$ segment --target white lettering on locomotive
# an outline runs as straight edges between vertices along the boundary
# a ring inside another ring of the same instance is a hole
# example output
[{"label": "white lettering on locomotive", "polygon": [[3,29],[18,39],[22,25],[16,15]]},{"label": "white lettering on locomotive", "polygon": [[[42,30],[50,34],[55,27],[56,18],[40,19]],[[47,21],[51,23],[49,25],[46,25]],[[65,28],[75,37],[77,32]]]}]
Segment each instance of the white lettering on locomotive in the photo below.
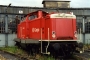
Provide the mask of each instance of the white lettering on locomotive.
[{"label": "white lettering on locomotive", "polygon": [[32,28],[32,32],[37,32],[38,33],[39,32],[39,28]]}]

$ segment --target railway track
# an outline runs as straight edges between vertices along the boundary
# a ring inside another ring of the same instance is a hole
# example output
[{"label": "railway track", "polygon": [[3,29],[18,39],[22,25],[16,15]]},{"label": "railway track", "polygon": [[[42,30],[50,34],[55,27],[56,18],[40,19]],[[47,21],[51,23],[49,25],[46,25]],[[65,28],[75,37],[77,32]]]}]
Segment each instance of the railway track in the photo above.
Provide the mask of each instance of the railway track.
[{"label": "railway track", "polygon": [[[0,50],[0,56],[2,56],[3,60],[46,60],[46,59],[38,59],[32,58],[29,56],[27,56],[27,54],[20,56],[22,55],[18,55],[14,54],[4,51]],[[74,59],[70,57],[71,58],[60,57],[56,59],[54,59],[52,60],[75,60],[76,59]],[[49,60],[53,59],[47,59]]]},{"label": "railway track", "polygon": [[90,50],[89,50],[85,51],[86,52],[79,54],[81,53],[74,53],[74,55],[66,57],[61,57],[56,59],[59,60],[90,60]]},{"label": "railway track", "polygon": [[3,60],[15,60],[19,59],[20,60],[19,57],[16,56],[12,54],[2,51],[0,51],[0,54],[1,58],[0,59]]},{"label": "railway track", "polygon": [[1,60],[3,57],[3,60],[36,60],[34,58],[30,58],[29,56],[25,54],[26,55],[19,55],[7,52],[8,51],[4,51],[0,50],[0,54]]},{"label": "railway track", "polygon": [[[43,60],[43,59],[35,59],[37,57],[31,58],[31,56],[28,55],[29,54],[19,55],[19,54],[13,54],[6,51],[2,51],[2,50],[0,50],[0,59],[2,56],[3,60]],[[84,53],[83,54],[76,53],[72,57],[60,57],[56,59],[53,59],[53,60],[90,60],[90,52],[89,51],[87,51]],[[49,59],[49,60],[52,60],[52,59]],[[45,59],[44,59],[45,60]]]},{"label": "railway track", "polygon": [[85,51],[85,52],[81,54],[77,53],[75,53],[75,56],[80,60],[90,60],[90,51]]}]

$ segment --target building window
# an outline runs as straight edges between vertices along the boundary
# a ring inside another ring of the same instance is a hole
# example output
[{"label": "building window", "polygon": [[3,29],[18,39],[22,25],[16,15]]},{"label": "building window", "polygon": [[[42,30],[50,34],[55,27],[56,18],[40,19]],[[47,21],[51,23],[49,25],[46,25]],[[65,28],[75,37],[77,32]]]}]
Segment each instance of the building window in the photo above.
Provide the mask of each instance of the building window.
[{"label": "building window", "polygon": [[1,12],[1,6],[0,8],[0,14]]},{"label": "building window", "polygon": [[24,9],[24,14],[28,14],[29,13],[29,9],[27,8]]},{"label": "building window", "polygon": [[77,24],[76,28],[77,26],[77,31],[78,33],[82,33],[83,32],[82,27],[83,29],[82,22],[82,17],[77,17]]},{"label": "building window", "polygon": [[17,14],[14,18],[12,17],[8,17],[9,23],[8,25],[9,33],[17,33],[17,26],[20,22],[20,19],[18,15]]},{"label": "building window", "polygon": [[13,8],[14,11],[12,12],[16,14],[17,12],[17,8]]},{"label": "building window", "polygon": [[1,7],[1,11],[2,13],[6,13],[6,8],[8,7]]},{"label": "building window", "polygon": [[19,14],[23,14],[23,11],[21,10],[19,10]]},{"label": "building window", "polygon": [[90,17],[86,17],[88,18],[84,20],[86,20],[85,25],[85,33],[90,33]]},{"label": "building window", "polygon": [[24,8],[13,8],[17,10],[15,12],[18,14],[23,14],[24,12]]},{"label": "building window", "polygon": [[9,7],[8,6],[7,12],[9,13],[13,13],[13,8]]},{"label": "building window", "polygon": [[38,18],[37,15],[31,15],[30,17],[29,15],[29,20],[34,20],[32,19]]},{"label": "building window", "polygon": [[4,17],[0,17],[0,33],[5,33],[5,26]]}]

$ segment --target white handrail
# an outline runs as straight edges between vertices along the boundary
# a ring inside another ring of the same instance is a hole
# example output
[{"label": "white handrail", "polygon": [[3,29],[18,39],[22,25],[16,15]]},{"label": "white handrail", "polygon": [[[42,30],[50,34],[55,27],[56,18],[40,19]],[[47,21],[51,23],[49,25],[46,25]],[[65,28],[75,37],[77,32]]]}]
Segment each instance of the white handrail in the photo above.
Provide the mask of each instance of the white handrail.
[{"label": "white handrail", "polygon": [[49,43],[50,38],[49,33],[49,27],[48,30],[48,45],[46,47],[46,52],[47,54],[47,50],[50,42]]}]

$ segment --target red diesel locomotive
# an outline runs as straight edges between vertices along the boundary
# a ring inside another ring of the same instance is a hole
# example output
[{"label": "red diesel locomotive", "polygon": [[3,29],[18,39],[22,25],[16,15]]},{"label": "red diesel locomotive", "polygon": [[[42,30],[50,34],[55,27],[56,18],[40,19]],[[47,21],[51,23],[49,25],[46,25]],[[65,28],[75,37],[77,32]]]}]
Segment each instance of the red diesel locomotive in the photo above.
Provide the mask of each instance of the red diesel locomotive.
[{"label": "red diesel locomotive", "polygon": [[23,46],[23,48],[27,48],[31,53],[35,53],[33,52],[38,53],[48,54],[57,55],[63,55],[72,54],[76,49],[78,43],[76,42],[78,41],[77,38],[76,23],[76,16],[71,13],[50,13],[52,14],[39,10],[28,14],[24,16],[23,21],[18,24],[17,31],[17,38],[15,39],[16,45]]}]

